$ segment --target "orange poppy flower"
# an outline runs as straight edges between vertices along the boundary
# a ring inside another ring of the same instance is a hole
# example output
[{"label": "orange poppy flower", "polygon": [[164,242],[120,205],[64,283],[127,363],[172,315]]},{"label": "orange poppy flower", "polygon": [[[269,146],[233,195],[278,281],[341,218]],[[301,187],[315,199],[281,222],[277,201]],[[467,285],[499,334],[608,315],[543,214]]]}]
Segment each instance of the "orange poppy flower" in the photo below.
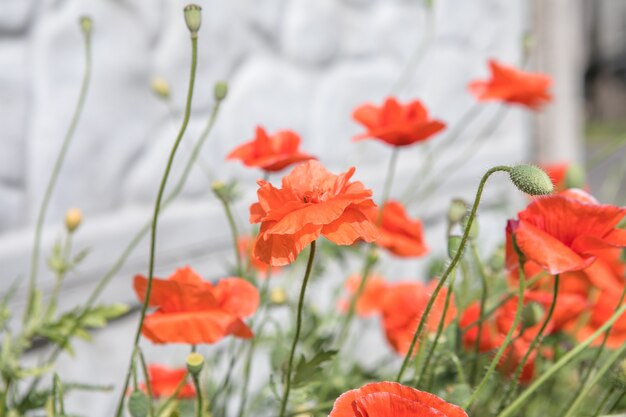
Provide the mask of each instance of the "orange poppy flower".
[{"label": "orange poppy flower", "polygon": [[360,140],[373,138],[394,146],[407,146],[427,139],[445,128],[445,124],[441,121],[430,118],[427,110],[420,101],[415,100],[403,105],[392,97],[386,99],[381,108],[368,103],[360,106],[353,112],[353,119],[363,125],[367,130],[352,140]]},{"label": "orange poppy flower", "polygon": [[[240,278],[224,278],[215,285],[203,280],[190,268],[177,269],[167,280],[154,278],[150,295],[149,306],[158,307],[156,311],[146,316],[141,333],[154,343],[180,343],[191,344],[214,343],[229,335],[250,339],[253,335],[249,327],[241,319],[251,315],[258,309],[259,295],[257,289],[250,283]],[[134,289],[140,301],[144,301],[148,279],[139,275],[134,278]]]},{"label": "orange poppy flower", "polygon": [[[388,284],[382,276],[374,274],[369,274],[365,287],[355,306],[356,313],[363,317],[370,316],[382,311],[384,295],[390,284]],[[356,293],[361,283],[361,275],[355,274],[348,278],[345,286],[351,296]],[[350,299],[345,299],[340,301],[339,310],[347,312],[350,303]]]},{"label": "orange poppy flower", "polygon": [[299,150],[301,140],[299,135],[293,131],[287,130],[279,131],[269,136],[263,127],[258,126],[256,129],[256,134],[254,139],[235,148],[227,157],[227,159],[240,159],[244,165],[250,167],[256,167],[270,172],[279,171],[290,165],[303,161],[315,158],[314,157]]},{"label": "orange poppy flower", "polygon": [[[626,214],[626,209],[608,205],[595,204],[590,196],[586,198],[586,194],[578,189],[575,195],[571,191],[534,200],[527,208],[518,214],[519,220],[509,222],[506,232],[514,234],[516,244],[527,260],[532,261],[553,275],[585,269],[593,264],[597,257],[597,251],[617,247],[626,247],[626,230],[614,228]],[[512,248],[509,238],[508,246]],[[515,264],[508,264],[514,268]]]},{"label": "orange poppy flower", "polygon": [[[152,364],[148,366],[148,375],[150,382],[151,391],[154,398],[168,397],[174,394],[180,384],[187,376],[187,368],[172,369],[158,364]],[[196,394],[195,388],[191,382],[186,382],[178,392],[176,398],[185,399],[194,398]],[[144,392],[146,391],[145,384],[142,384],[140,388]]]},{"label": "orange poppy flower", "polygon": [[367,384],[360,388],[344,392],[336,401],[328,417],[363,417],[367,416],[376,417],[467,417],[466,411],[457,406],[449,403],[433,394],[419,390],[393,382],[375,382]]},{"label": "orange poppy flower", "polygon": [[266,278],[271,267],[271,274],[274,275],[280,272],[281,268],[279,267],[272,267],[268,264],[264,263],[252,255],[254,241],[252,237],[248,236],[239,236],[238,241],[238,248],[240,253],[244,258],[248,260],[250,267],[255,270],[260,278]]},{"label": "orange poppy flower", "polygon": [[254,245],[253,255],[263,262],[276,266],[286,265],[292,262],[303,249],[321,235],[339,245],[349,245],[360,239],[369,242],[376,240],[378,232],[374,224],[367,216],[367,210],[376,206],[371,198],[372,192],[364,187],[361,182],[349,182],[356,169],[351,168],[345,173],[335,175],[327,171],[318,161],[310,160],[294,168],[292,172],[282,179],[282,188],[277,188],[265,181],[259,181],[258,203],[251,205],[250,223],[261,223],[260,231]]},{"label": "orange poppy flower", "polygon": [[[423,228],[421,221],[418,219],[413,219],[409,218],[403,205],[395,200],[388,200],[383,208],[380,223],[380,236],[376,242],[377,245],[388,250],[393,254],[400,257],[419,257],[425,255],[429,250],[424,241]],[[373,218],[375,222],[378,218],[378,210],[374,210]]]},{"label": "orange poppy flower", "polygon": [[[418,282],[399,282],[392,285],[384,292],[382,313],[384,330],[387,340],[396,352],[402,355],[407,353],[423,312],[437,283],[436,281],[431,281],[428,285]],[[429,332],[435,332],[443,314],[447,290],[444,286],[439,293],[426,322],[425,330]],[[443,323],[447,325],[453,320],[457,312],[454,302],[453,294]]]},{"label": "orange poppy flower", "polygon": [[474,81],[469,84],[469,90],[476,96],[479,101],[488,101],[493,100],[522,105],[532,109],[538,110],[545,104],[550,101],[552,97],[549,91],[552,82],[550,77],[544,74],[524,72],[513,67],[502,65],[494,60],[490,60],[489,65],[491,72],[491,78],[488,80],[482,80]]}]

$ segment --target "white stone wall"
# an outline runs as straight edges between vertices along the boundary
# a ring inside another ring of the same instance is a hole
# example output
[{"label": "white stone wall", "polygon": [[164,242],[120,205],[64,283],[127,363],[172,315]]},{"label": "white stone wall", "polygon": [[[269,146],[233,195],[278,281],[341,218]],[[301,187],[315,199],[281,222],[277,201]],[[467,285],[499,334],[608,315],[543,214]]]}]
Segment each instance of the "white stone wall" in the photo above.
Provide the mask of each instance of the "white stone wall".
[{"label": "white stone wall", "polygon": [[[42,246],[44,257],[60,231],[63,212],[72,205],[83,208],[86,221],[77,238],[76,247],[93,247],[93,252],[77,272],[68,277],[63,295],[67,303],[82,301],[98,279],[149,215],[163,167],[181,118],[186,89],[190,54],[187,30],[182,19],[182,0],[1,0],[0,5],[0,275],[4,283],[26,274],[36,213],[57,152],[73,112],[83,69],[82,43],[77,21],[83,13],[93,17],[93,77],[85,108],[50,207]],[[349,117],[353,107],[367,100],[380,103],[401,77],[406,81],[396,92],[403,99],[422,98],[433,114],[453,126],[475,102],[465,88],[469,80],[487,75],[486,60],[491,57],[519,65],[521,39],[527,24],[527,11],[523,0],[434,0],[431,11],[422,0],[200,0],[204,18],[199,40],[199,67],[192,119],[172,175],[176,178],[211,110],[213,82],[227,79],[231,89],[214,131],[203,150],[202,159],[213,174],[211,179],[244,178],[244,198],[238,209],[239,219],[245,220],[258,172],[247,171],[235,162],[224,162],[224,157],[235,145],[251,138],[257,123],[272,129],[291,128],[302,134],[304,150],[315,154],[335,172],[356,164],[358,178],[380,192],[390,150],[375,142],[351,143],[350,138],[361,130]],[[209,191],[210,179],[199,169],[195,169],[180,199],[161,219],[157,272],[165,275],[183,262],[201,266],[206,276],[218,276],[224,269],[229,233],[219,208]],[[487,145],[467,150],[462,145],[489,125],[496,108],[490,104],[453,149],[436,159],[441,170],[452,159],[470,160],[464,169],[456,172],[434,201],[412,207],[412,213],[428,216],[434,221],[428,235],[433,247],[441,247],[441,218],[448,197],[458,195],[470,199],[481,174],[490,166],[530,159],[530,137],[525,110],[510,110],[489,137]],[[98,340],[119,342],[103,350],[121,353],[108,355],[106,365],[102,363],[103,348],[83,349],[81,361],[63,361],[64,371],[76,380],[87,375],[99,382],[115,382],[123,372],[130,339],[126,324],[101,334]],[[104,294],[105,299],[134,302],[130,287],[131,274],[144,270],[148,250],[144,241]],[[393,195],[399,196],[422,161],[423,147],[417,146],[402,151]],[[110,397],[89,396],[76,398],[77,407],[92,407],[92,416],[107,415]],[[170,107],[150,91],[150,80],[157,75],[169,81],[174,96]],[[497,178],[485,198],[501,203],[516,193]],[[482,226],[499,240],[502,222]],[[53,279],[42,269],[39,281],[48,289]],[[408,276],[414,264],[400,263],[395,269]],[[85,364],[95,361],[98,372],[86,372]],[[14,303],[19,308],[23,290]]]}]

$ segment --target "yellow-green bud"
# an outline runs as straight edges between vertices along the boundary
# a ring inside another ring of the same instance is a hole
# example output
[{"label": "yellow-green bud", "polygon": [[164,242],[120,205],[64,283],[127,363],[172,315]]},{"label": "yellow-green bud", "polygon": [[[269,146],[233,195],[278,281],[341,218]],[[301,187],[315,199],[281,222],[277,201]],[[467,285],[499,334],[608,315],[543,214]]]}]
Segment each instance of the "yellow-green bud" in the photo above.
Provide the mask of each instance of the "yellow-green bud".
[{"label": "yellow-green bud", "polygon": [[283,288],[277,287],[278,288],[273,288],[270,293],[270,300],[271,304],[276,305],[284,305],[287,300],[287,294],[285,290]]},{"label": "yellow-green bud", "polygon": [[194,4],[188,4],[184,9],[184,16],[186,24],[191,34],[192,38],[197,37],[197,33],[201,26],[201,6]]},{"label": "yellow-green bud", "polygon": [[540,195],[546,195],[552,193],[553,189],[553,184],[548,175],[544,171],[537,167],[532,165],[518,165],[510,168],[510,179],[519,190],[525,193],[533,196]]},{"label": "yellow-green bud", "polygon": [[84,34],[89,35],[91,34],[93,27],[93,22],[91,18],[87,16],[81,16],[79,21],[80,23],[81,29]]},{"label": "yellow-green bud", "polygon": [[201,372],[204,365],[204,357],[200,354],[196,352],[192,352],[187,356],[186,361],[186,365],[189,373],[193,375],[197,375]]},{"label": "yellow-green bud", "polygon": [[456,198],[452,200],[448,210],[448,221],[453,224],[459,222],[466,217],[468,208],[467,204],[464,200]]},{"label": "yellow-green bud", "polygon": [[523,307],[522,314],[522,328],[528,328],[534,326],[540,322],[544,314],[544,308],[539,304],[535,302],[530,302]]},{"label": "yellow-green bud", "polygon": [[578,164],[572,164],[567,170],[565,177],[565,184],[566,188],[581,188],[581,189],[585,187],[586,179],[586,175],[584,169]]},{"label": "yellow-green bud", "polygon": [[167,100],[170,96],[170,88],[168,82],[164,78],[158,77],[154,77],[151,82],[151,87],[152,91],[160,97]]},{"label": "yellow-green bud", "polygon": [[373,265],[377,263],[379,259],[379,254],[378,250],[374,248],[367,253],[367,262],[371,265]]},{"label": "yellow-green bud", "polygon": [[228,91],[228,86],[227,82],[221,81],[220,81],[215,84],[214,89],[214,97],[216,101],[221,101],[226,98]]},{"label": "yellow-green bud", "polygon": [[82,221],[82,213],[80,209],[76,208],[71,208],[66,212],[65,219],[66,230],[70,233],[74,232],[80,225]]},{"label": "yellow-green bud", "polygon": [[462,237],[457,235],[453,235],[448,237],[448,255],[451,259],[455,257],[460,248],[462,239]]}]

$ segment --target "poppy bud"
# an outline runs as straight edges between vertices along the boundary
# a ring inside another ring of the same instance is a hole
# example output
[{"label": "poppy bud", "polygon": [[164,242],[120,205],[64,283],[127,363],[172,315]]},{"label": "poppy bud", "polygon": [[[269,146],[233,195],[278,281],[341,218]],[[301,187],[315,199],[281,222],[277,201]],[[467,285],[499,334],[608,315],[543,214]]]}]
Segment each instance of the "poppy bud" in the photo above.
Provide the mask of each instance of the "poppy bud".
[{"label": "poppy bud", "polygon": [[196,352],[192,352],[187,356],[186,361],[186,365],[188,370],[191,375],[197,376],[201,372],[204,365],[204,357],[200,354]]},{"label": "poppy bud", "polygon": [[467,204],[464,200],[456,198],[452,200],[448,210],[448,221],[453,224],[461,221],[467,214],[468,209]]},{"label": "poppy bud", "polygon": [[379,259],[379,255],[378,250],[374,249],[367,253],[367,262],[371,265],[373,265],[377,263]]},{"label": "poppy bud", "polygon": [[[477,218],[475,216],[471,226],[469,232],[468,236],[470,240],[475,240],[478,236],[479,231]],[[463,230],[467,227],[467,223],[470,217],[466,216],[462,221]]]},{"label": "poppy bud", "polygon": [[169,85],[166,80],[160,77],[154,77],[151,82],[151,90],[161,98],[165,99],[169,99],[170,95],[170,90]]},{"label": "poppy bud", "polygon": [[522,313],[522,328],[528,328],[534,326],[540,322],[544,314],[544,310],[542,306],[535,302],[530,302],[524,306]]},{"label": "poppy bud", "polygon": [[91,18],[87,16],[83,16],[81,17],[80,18],[80,24],[82,32],[86,35],[90,35],[92,31],[93,26],[93,22]]},{"label": "poppy bud", "polygon": [[532,196],[541,195],[546,195],[552,193],[554,185],[548,175],[542,170],[536,166],[523,164],[515,166],[510,169],[510,179],[519,190]]},{"label": "poppy bud", "polygon": [[584,169],[580,165],[576,164],[571,164],[568,168],[566,172],[565,179],[565,185],[567,189],[574,188],[579,188],[581,189],[585,187],[586,179],[586,175]]},{"label": "poppy bud", "polygon": [[214,97],[216,101],[221,101],[227,96],[228,90],[228,85],[225,81],[220,81],[215,84],[214,89]]},{"label": "poppy bud", "polygon": [[82,221],[82,213],[80,209],[75,208],[71,208],[66,212],[65,219],[66,230],[70,233],[74,232],[78,228]]},{"label": "poppy bud", "polygon": [[282,305],[286,303],[287,297],[286,291],[282,288],[278,287],[279,288],[273,288],[270,293],[270,300],[273,305]]},{"label": "poppy bud", "polygon": [[454,258],[459,250],[461,245],[462,237],[457,235],[453,235],[448,237],[448,255],[450,258]]},{"label": "poppy bud", "polygon": [[197,33],[200,28],[201,24],[201,6],[194,4],[188,4],[184,9],[184,16],[186,24],[188,28],[191,33],[191,38],[197,38]]},{"label": "poppy bud", "polygon": [[139,390],[133,391],[128,400],[128,407],[131,417],[144,417],[148,416],[150,407],[150,401],[147,396],[144,392]]}]

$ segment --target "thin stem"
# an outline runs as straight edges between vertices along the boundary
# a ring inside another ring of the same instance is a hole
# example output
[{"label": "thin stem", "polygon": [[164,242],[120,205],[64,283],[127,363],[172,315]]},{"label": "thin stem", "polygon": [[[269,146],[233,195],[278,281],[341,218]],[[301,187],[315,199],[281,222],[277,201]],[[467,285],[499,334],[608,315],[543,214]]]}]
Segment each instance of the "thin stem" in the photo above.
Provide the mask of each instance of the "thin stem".
[{"label": "thin stem", "polygon": [[239,235],[236,223],[229,203],[225,197],[218,192],[215,193],[222,204],[228,221],[231,233],[234,252],[236,262],[237,272],[238,276],[243,276],[245,272],[243,268],[242,259],[239,249],[238,244],[238,239]]},{"label": "thin stem", "polygon": [[64,267],[62,271],[57,272],[55,279],[55,284],[46,309],[46,313],[45,317],[51,319],[56,309],[56,308],[61,287],[67,271],[67,266],[69,263],[69,257],[71,250],[71,243],[72,233],[70,233],[66,236],[65,243],[63,249],[62,256]]},{"label": "thin stem", "polygon": [[595,412],[592,417],[597,417],[601,414],[602,410],[605,406],[612,395],[614,394],[615,389],[614,387],[609,390],[608,390],[606,394],[602,400],[599,404]]},{"label": "thin stem", "polygon": [[163,403],[157,410],[155,416],[161,416],[162,414],[171,404],[178,396],[180,392],[187,382],[187,378],[189,375],[188,371],[181,380],[176,387],[174,391]]},{"label": "thin stem", "polygon": [[479,322],[477,332],[477,336],[474,345],[474,352],[475,356],[472,365],[470,376],[472,384],[474,384],[476,378],[479,360],[479,355],[482,332],[482,328],[484,323],[484,319],[486,303],[488,296],[488,288],[485,271],[475,244],[472,240],[470,244],[475,260],[479,268],[479,276],[481,280],[481,292],[480,301]]},{"label": "thin stem", "polygon": [[60,379],[56,373],[55,372],[54,378],[54,382],[53,382],[55,390],[55,395],[54,402],[55,400],[58,404],[59,410],[59,415],[61,416],[65,416],[64,398],[63,387],[61,382]]},{"label": "thin stem", "polygon": [[611,407],[608,412],[609,414],[614,412],[617,408],[623,399],[626,394],[626,390],[623,390],[621,394],[618,396],[616,400]]},{"label": "thin stem", "polygon": [[[152,386],[149,375],[147,364],[141,348],[138,347],[137,352],[145,384],[147,396],[151,399],[153,398],[153,393]],[[152,401],[149,401],[149,406],[148,415],[149,417],[154,416],[153,404]]]},{"label": "thin stem", "polygon": [[510,328],[506,335],[504,340],[490,364],[483,378],[470,397],[462,406],[465,409],[469,408],[477,398],[488,382],[506,349],[511,342],[514,333],[519,325],[524,305],[525,279],[523,275],[523,263],[520,267],[520,277],[518,281],[517,308],[515,316]]},{"label": "thin stem", "polygon": [[202,394],[200,381],[198,375],[194,374],[192,374],[192,379],[196,392],[196,416],[199,417],[203,417],[203,398]]},{"label": "thin stem", "polygon": [[316,243],[314,240],[311,244],[309,257],[302,285],[300,292],[297,310],[297,317],[295,333],[289,357],[286,374],[283,396],[280,409],[279,417],[284,417],[291,387],[291,377],[294,357],[301,330],[302,320],[302,312],[303,310],[305,293],[311,272],[316,249]]},{"label": "thin stem", "polygon": [[36,223],[34,240],[31,257],[27,306],[24,312],[23,322],[26,323],[30,317],[33,307],[39,263],[40,250],[43,227],[50,200],[56,185],[57,180],[76,130],[79,120],[83,110],[91,77],[91,70],[92,66],[91,55],[91,37],[89,32],[83,31],[84,37],[85,67],[78,100],[75,110],[50,176],[47,185],[42,202],[40,206]]},{"label": "thin stem", "polygon": [[511,167],[505,166],[497,166],[488,170],[484,175],[480,181],[473,205],[468,218],[460,244],[459,249],[443,274],[428,302],[419,323],[401,367],[395,381],[400,382],[410,360],[414,348],[417,341],[421,335],[429,314],[437,297],[439,292],[454,269],[462,256],[463,250],[469,238],[469,233],[475,217],[480,201],[484,187],[489,177],[494,173],[500,171],[509,172]]},{"label": "thin stem", "polygon": [[[390,160],[388,166],[386,177],[382,194],[380,213],[382,213],[382,209],[389,198],[391,190],[396,169],[397,161],[399,153],[399,147],[393,147]],[[379,214],[377,223],[380,223],[381,214]]]},{"label": "thin stem", "polygon": [[515,389],[522,373],[523,369],[535,348],[543,341],[544,332],[551,320],[556,306],[558,295],[560,277],[558,273],[554,277],[553,298],[546,317],[541,326],[537,334],[531,343],[525,354],[520,362],[516,367],[512,381],[507,387],[503,396],[502,404],[506,404],[511,394]]},{"label": "thin stem", "polygon": [[[542,374],[496,417],[508,417],[514,415],[523,404],[546,382],[553,376],[587,348],[595,339],[612,326],[615,322],[626,310],[626,303],[619,308],[615,312],[605,323],[592,334],[582,342],[577,345],[570,351],[564,355],[552,366]],[[626,343],[621,347],[626,349]]]},{"label": "thin stem", "polygon": [[[154,267],[156,251],[156,238],[158,217],[165,188],[174,159],[177,150],[189,122],[193,93],[197,63],[197,37],[191,37],[192,53],[192,60],[190,72],[189,88],[187,98],[184,116],[180,131],[172,149],[161,182],[155,203],[152,223],[151,228],[150,251],[148,275],[148,280],[140,317],[134,339],[134,350],[138,346],[145,317],[148,308],[154,274]],[[134,358],[131,359],[124,385],[120,398],[116,414],[117,417],[121,416],[124,402],[125,394],[129,382],[131,369]]]}]

